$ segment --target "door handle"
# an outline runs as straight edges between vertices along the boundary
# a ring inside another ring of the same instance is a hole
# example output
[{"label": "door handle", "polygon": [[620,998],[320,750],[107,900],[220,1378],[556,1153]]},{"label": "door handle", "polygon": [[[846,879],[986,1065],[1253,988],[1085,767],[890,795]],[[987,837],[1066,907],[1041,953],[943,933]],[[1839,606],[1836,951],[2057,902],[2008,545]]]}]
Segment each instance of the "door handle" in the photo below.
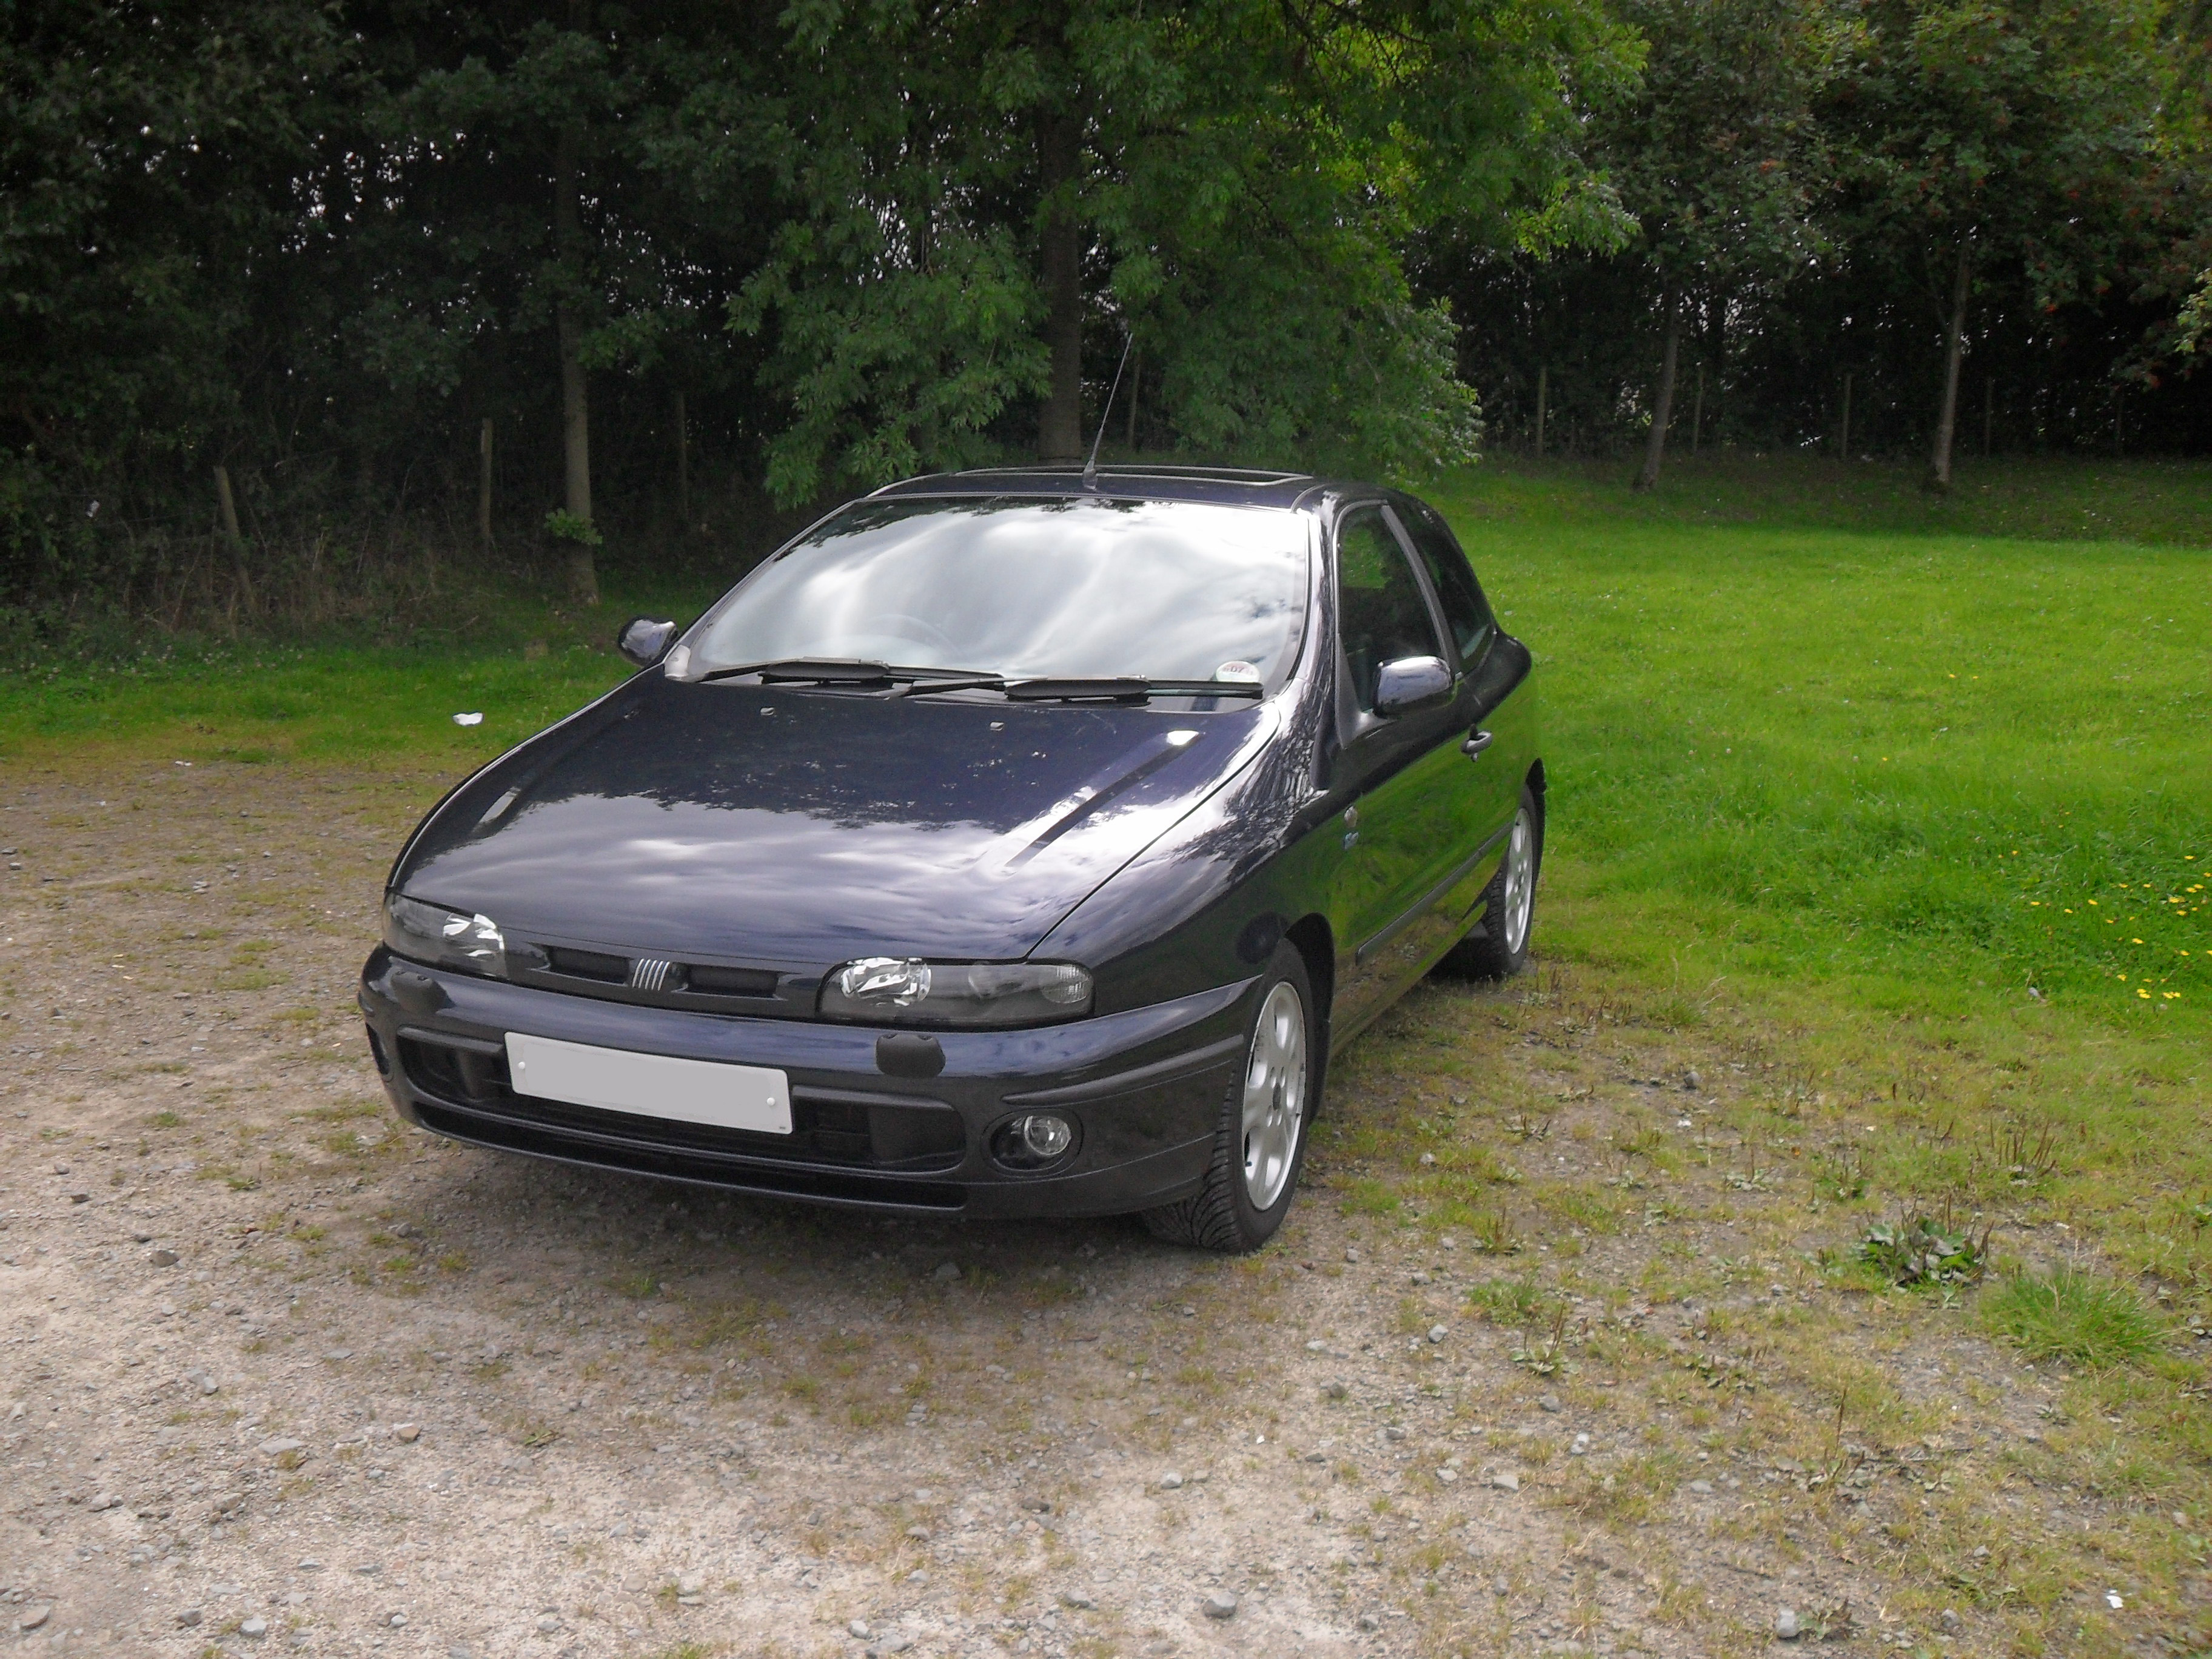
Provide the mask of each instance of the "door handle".
[{"label": "door handle", "polygon": [[1461,745],[1462,753],[1472,758],[1478,758],[1494,741],[1494,733],[1486,730],[1476,730]]}]

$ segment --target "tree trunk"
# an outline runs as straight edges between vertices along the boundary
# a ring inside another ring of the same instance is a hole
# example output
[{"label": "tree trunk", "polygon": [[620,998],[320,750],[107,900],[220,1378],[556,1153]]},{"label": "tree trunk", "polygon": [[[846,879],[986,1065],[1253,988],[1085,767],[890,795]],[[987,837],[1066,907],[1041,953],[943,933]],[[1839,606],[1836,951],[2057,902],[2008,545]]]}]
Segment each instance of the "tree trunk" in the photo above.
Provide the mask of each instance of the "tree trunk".
[{"label": "tree trunk", "polygon": [[677,450],[678,502],[679,523],[687,527],[690,514],[688,420],[685,394],[680,390],[675,392],[673,410]]},{"label": "tree trunk", "polygon": [[1947,328],[1944,386],[1931,461],[1929,487],[1940,493],[1948,492],[1952,486],[1952,465],[1966,307],[1969,295],[1971,271],[1968,244],[1962,239],[1958,252]]},{"label": "tree trunk", "polygon": [[1545,447],[1548,395],[1548,366],[1540,366],[1537,395],[1534,447],[1534,456],[1541,459]]},{"label": "tree trunk", "polygon": [[1644,461],[1633,485],[1638,489],[1649,489],[1658,482],[1664,458],[1667,435],[1676,378],[1680,329],[1680,308],[1676,296],[1670,291],[1665,298],[1662,362],[1655,400],[1651,426]]},{"label": "tree trunk", "polygon": [[[556,324],[562,391],[566,510],[588,527],[592,521],[589,419],[586,380],[580,358],[581,324],[574,306],[573,293],[581,281],[582,238],[579,210],[580,133],[574,125],[563,125],[556,139],[554,222],[556,252],[562,264],[564,289],[556,305]],[[572,540],[568,545],[568,572],[573,597],[585,605],[597,605],[599,594],[592,549],[586,542]],[[581,30],[586,21],[583,0],[570,0],[570,27]]]},{"label": "tree trunk", "polygon": [[1128,405],[1127,414],[1127,447],[1133,455],[1137,452],[1138,438],[1139,397],[1141,383],[1142,367],[1141,352],[1133,350],[1130,360]]},{"label": "tree trunk", "polygon": [[494,420],[488,416],[483,419],[480,430],[477,515],[477,529],[481,544],[489,549],[493,542],[492,517],[494,473]]},{"label": "tree trunk", "polygon": [[1045,204],[1041,234],[1041,276],[1048,307],[1044,335],[1050,355],[1050,383],[1040,411],[1038,458],[1048,462],[1078,461],[1085,453],[1081,429],[1082,227],[1072,196],[1079,154],[1080,123],[1073,116],[1051,115],[1044,118],[1039,139]]}]

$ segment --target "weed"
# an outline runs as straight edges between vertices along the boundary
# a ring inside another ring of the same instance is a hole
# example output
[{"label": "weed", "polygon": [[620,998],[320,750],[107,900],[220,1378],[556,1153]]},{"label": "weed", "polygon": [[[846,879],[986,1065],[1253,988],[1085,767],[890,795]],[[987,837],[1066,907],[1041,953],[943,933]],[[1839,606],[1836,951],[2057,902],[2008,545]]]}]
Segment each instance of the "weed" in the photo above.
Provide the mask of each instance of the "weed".
[{"label": "weed", "polygon": [[1469,1303],[1494,1323],[1510,1327],[1527,1327],[1534,1324],[1549,1306],[1552,1299],[1534,1281],[1525,1279],[1490,1280],[1471,1286],[1467,1293]]},{"label": "weed", "polygon": [[1815,1192],[1838,1203],[1854,1201],[1865,1197],[1871,1186],[1862,1148],[1848,1139],[1839,1139],[1814,1158],[1813,1176]]},{"label": "weed", "polygon": [[1986,1270],[1988,1246],[1993,1224],[1976,1238],[1969,1229],[1952,1231],[1940,1226],[1925,1215],[1893,1224],[1878,1224],[1869,1229],[1857,1249],[1860,1259],[1878,1271],[1890,1283],[1904,1287],[1963,1284],[1977,1281]]},{"label": "weed", "polygon": [[1984,1309],[1984,1318],[1994,1331],[2033,1357],[2062,1359],[2102,1370],[2144,1358],[2160,1348],[2164,1333],[2156,1315],[2132,1291],[2069,1267],[2045,1278],[2019,1274],[2006,1280]]}]

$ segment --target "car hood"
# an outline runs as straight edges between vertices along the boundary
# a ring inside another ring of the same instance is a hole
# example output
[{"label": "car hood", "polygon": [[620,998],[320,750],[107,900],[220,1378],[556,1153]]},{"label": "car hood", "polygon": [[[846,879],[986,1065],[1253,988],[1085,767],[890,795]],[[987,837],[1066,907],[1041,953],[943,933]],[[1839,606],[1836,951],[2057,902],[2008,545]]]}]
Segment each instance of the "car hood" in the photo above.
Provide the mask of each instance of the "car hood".
[{"label": "car hood", "polygon": [[649,672],[471,778],[432,815],[402,857],[394,885],[421,900],[486,915],[517,937],[637,953],[817,965],[869,954],[1006,960],[1024,957],[1066,914],[1249,761],[1274,727],[1270,707],[1180,715],[1146,708],[889,698],[814,690],[673,682]]}]

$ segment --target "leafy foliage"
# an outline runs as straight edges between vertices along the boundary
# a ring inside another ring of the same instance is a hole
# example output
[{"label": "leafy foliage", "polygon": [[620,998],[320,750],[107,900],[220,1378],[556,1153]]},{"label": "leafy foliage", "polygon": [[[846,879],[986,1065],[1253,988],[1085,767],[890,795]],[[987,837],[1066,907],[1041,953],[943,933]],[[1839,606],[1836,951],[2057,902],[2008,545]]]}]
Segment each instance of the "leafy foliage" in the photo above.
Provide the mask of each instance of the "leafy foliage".
[{"label": "leafy foliage", "polygon": [[1909,1220],[1872,1225],[1859,1246],[1859,1258],[1876,1269],[1889,1283],[1907,1287],[1968,1284],[1979,1279],[1986,1270],[1989,1231],[1976,1238],[1970,1230],[1948,1231],[1923,1215]]}]

